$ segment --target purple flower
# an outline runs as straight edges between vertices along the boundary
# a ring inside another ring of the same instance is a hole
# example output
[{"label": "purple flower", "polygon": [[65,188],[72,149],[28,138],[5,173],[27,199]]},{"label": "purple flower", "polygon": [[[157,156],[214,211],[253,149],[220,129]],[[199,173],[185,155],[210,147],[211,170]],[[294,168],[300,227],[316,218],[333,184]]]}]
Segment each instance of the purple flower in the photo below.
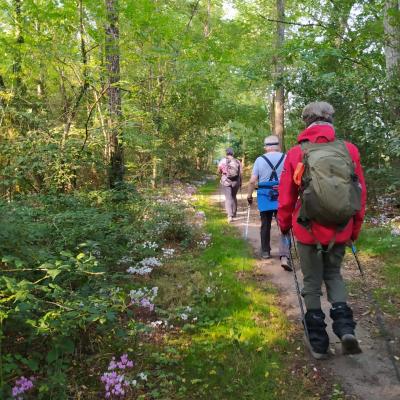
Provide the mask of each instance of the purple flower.
[{"label": "purple flower", "polygon": [[154,304],[147,298],[142,298],[140,301],[140,305],[145,308],[147,308],[151,311],[155,310],[154,309]]},{"label": "purple flower", "polygon": [[34,377],[26,378],[23,376],[16,380],[15,385],[12,389],[12,397],[16,398],[18,400],[23,400],[23,396],[22,395],[26,392],[32,389],[34,386],[33,382],[35,378]]},{"label": "purple flower", "polygon": [[120,397],[124,397],[126,393],[125,388],[129,387],[130,385],[129,381],[126,379],[124,374],[120,373],[122,371],[133,367],[133,361],[129,359],[127,354],[123,354],[118,362],[114,356],[108,365],[108,370],[113,372],[104,372],[100,379],[104,383],[105,391],[105,398],[109,398],[112,396]]}]

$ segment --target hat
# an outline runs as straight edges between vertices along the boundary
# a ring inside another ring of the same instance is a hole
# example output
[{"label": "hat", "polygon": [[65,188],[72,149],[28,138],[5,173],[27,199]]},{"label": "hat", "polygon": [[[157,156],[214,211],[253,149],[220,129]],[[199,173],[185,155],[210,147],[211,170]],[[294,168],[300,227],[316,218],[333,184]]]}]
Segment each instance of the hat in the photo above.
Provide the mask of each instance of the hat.
[{"label": "hat", "polygon": [[302,113],[302,117],[304,121],[308,124],[310,124],[316,121],[320,120],[329,122],[333,122],[333,116],[335,111],[332,105],[326,102],[323,101],[319,102],[312,102],[305,106]]},{"label": "hat", "polygon": [[279,138],[277,136],[273,135],[269,136],[264,139],[264,146],[278,146],[280,145]]},{"label": "hat", "polygon": [[230,147],[226,149],[226,155],[232,155],[233,157],[234,153],[234,152],[232,148]]}]

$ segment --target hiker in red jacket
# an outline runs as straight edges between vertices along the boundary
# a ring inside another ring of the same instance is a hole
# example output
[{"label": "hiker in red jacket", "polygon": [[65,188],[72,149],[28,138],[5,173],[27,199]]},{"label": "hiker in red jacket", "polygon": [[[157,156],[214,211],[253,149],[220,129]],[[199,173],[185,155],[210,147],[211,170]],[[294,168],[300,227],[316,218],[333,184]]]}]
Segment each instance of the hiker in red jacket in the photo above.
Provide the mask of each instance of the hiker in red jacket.
[{"label": "hiker in red jacket", "polygon": [[361,352],[354,331],[356,325],[351,308],[347,304],[347,294],[340,270],[347,243],[357,240],[365,214],[366,196],[366,188],[358,148],[351,143],[335,139],[335,131],[332,125],[334,110],[330,104],[325,102],[315,102],[307,105],[303,110],[302,117],[307,127],[298,137],[298,144],[288,151],[279,186],[278,222],[281,230],[284,235],[292,228],[297,244],[304,285],[302,293],[307,311],[304,320],[308,332],[309,340],[307,344],[313,356],[320,359],[328,356],[329,339],[325,329],[325,316],[321,309],[321,285],[325,283],[328,299],[332,306],[330,313],[333,323],[333,331],[341,339],[343,354],[353,354]]}]

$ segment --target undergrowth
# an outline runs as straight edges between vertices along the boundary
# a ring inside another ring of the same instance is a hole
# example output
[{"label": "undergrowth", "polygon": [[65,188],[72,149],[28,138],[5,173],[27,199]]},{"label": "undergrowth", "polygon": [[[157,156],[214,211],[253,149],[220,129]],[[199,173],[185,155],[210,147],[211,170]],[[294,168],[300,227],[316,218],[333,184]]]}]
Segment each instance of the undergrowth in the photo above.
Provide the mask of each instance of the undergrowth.
[{"label": "undergrowth", "polygon": [[[171,192],[139,194],[134,191],[77,193],[73,195],[24,197],[14,203],[1,203],[0,248],[2,257],[0,285],[1,303],[1,361],[2,399],[12,399],[11,393],[21,390],[23,399],[158,399],[219,399],[328,399],[327,389],[310,366],[305,364],[301,348],[294,338],[293,328],[277,305],[277,292],[266,280],[256,281],[253,272],[255,262],[249,246],[225,220],[224,215],[210,203],[209,196],[215,189],[215,183],[203,186],[195,202],[190,197],[195,188],[189,186],[168,188]],[[331,394],[337,400],[341,398],[337,390]]]},{"label": "undergrowth", "polygon": [[389,227],[374,227],[365,225],[356,246],[360,252],[361,260],[366,262],[367,270],[367,274],[370,273],[374,274],[378,282],[373,290],[376,298],[385,311],[395,316],[399,315],[400,293],[400,236],[393,234],[393,230]]}]

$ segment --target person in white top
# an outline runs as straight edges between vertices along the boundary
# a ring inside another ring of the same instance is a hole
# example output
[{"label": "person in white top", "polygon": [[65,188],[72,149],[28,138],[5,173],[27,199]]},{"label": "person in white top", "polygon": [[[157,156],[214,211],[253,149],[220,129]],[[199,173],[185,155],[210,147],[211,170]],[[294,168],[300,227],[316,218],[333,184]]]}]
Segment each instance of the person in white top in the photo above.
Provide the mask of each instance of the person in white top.
[{"label": "person in white top", "polygon": [[237,209],[237,194],[242,182],[242,167],[240,161],[233,157],[234,156],[234,152],[232,148],[226,148],[226,157],[221,160],[218,166],[218,172],[221,176],[220,183],[225,195],[225,206],[228,218],[228,222],[230,222],[236,217]]}]

